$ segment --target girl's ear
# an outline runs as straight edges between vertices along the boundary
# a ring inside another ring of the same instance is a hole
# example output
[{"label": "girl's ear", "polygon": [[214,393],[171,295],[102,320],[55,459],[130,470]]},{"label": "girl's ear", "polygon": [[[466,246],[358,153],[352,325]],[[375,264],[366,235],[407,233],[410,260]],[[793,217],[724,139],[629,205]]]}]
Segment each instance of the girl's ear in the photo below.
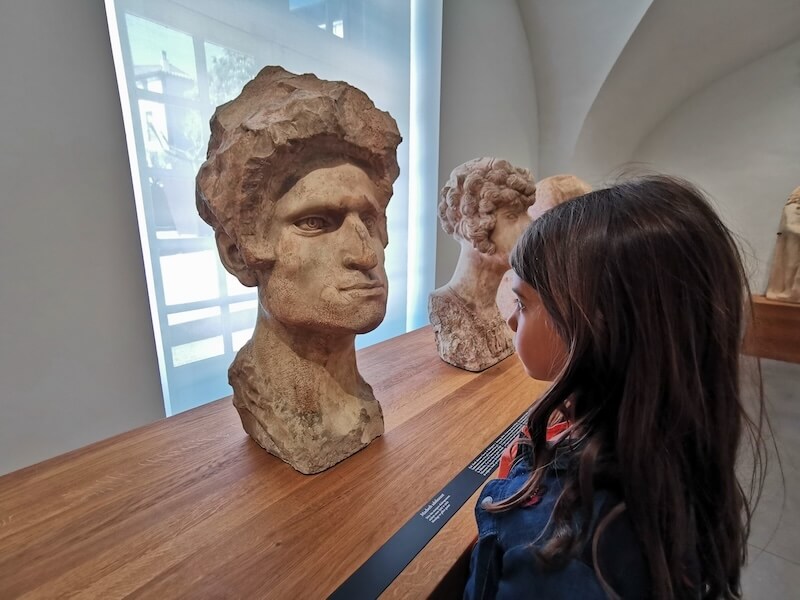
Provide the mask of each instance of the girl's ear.
[{"label": "girl's ear", "polygon": [[242,285],[249,287],[256,287],[258,282],[255,272],[248,267],[242,257],[238,247],[228,234],[221,229],[216,230],[215,238],[221,260],[226,270],[236,277]]}]

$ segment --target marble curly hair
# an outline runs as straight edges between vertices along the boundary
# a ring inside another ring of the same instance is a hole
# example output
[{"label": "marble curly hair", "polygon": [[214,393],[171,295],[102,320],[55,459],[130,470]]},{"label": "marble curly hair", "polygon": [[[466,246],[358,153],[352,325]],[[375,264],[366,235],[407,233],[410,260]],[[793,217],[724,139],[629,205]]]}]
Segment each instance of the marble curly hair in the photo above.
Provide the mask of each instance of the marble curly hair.
[{"label": "marble curly hair", "polygon": [[529,170],[516,167],[505,160],[493,158],[483,157],[471,160],[457,167],[451,172],[449,180],[441,190],[438,211],[441,225],[445,232],[469,241],[475,249],[484,254],[494,254],[496,247],[490,238],[496,224],[496,210],[509,206],[524,213],[535,201],[536,184]]}]

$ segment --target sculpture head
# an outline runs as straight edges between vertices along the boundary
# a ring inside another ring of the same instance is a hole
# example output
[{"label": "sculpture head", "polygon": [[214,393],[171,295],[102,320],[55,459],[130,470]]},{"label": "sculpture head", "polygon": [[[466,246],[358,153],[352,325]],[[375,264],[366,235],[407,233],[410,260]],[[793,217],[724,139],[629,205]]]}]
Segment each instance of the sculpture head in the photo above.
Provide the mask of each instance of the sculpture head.
[{"label": "sculpture head", "polygon": [[440,222],[445,232],[469,244],[480,253],[505,265],[516,240],[530,221],[526,211],[533,204],[536,185],[530,171],[515,167],[505,160],[492,158],[476,158],[455,168],[441,191],[438,209]]},{"label": "sculpture head", "polygon": [[536,202],[529,208],[528,213],[533,221],[548,210],[570,199],[583,195],[592,191],[592,187],[576,176],[567,174],[561,174],[548,177],[539,181],[536,188]]},{"label": "sculpture head", "polygon": [[258,286],[261,311],[287,326],[337,333],[362,333],[376,328],[386,314],[387,283],[383,262],[388,239],[385,214],[399,170],[395,152],[401,140],[394,118],[377,108],[363,92],[343,82],[323,81],[310,74],[296,75],[277,67],[266,67],[248,84],[237,98],[217,108],[212,119],[207,159],[197,175],[197,206],[200,216],[213,227],[222,263],[245,286]]}]

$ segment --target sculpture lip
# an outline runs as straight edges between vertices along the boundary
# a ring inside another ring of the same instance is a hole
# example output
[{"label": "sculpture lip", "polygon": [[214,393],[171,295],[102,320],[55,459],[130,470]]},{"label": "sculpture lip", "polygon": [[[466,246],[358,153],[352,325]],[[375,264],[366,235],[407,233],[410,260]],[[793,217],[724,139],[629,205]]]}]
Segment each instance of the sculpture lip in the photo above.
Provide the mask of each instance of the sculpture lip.
[{"label": "sculpture lip", "polygon": [[365,282],[361,282],[340,288],[342,292],[343,291],[364,290],[368,290],[380,288],[384,287],[382,283],[378,281],[369,281]]}]

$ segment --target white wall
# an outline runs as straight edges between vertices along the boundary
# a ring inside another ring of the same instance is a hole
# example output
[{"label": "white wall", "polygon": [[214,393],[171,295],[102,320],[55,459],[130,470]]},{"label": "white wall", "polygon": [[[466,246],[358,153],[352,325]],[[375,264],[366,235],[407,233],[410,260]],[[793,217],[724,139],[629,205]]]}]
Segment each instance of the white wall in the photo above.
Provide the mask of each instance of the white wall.
[{"label": "white wall", "polygon": [[653,0],[605,0],[601,2],[588,2],[540,0],[518,0],[522,19],[528,38],[537,94],[539,137],[539,164],[535,171],[536,180],[570,170],[575,147],[583,123],[603,83]]},{"label": "white wall", "polygon": [[781,210],[791,191],[800,184],[800,39],[749,64],[718,80],[691,97],[672,112],[643,140],[632,158],[656,169],[684,177],[698,184],[714,198],[724,219],[752,250],[753,255],[749,261],[754,291],[763,292]]},{"label": "white wall", "polygon": [[[584,122],[576,145],[572,171],[596,185],[616,178],[617,171],[633,158],[636,149],[650,132],[680,105],[715,81],[757,58],[782,47],[796,38],[800,32],[800,0],[653,0],[600,89]],[[582,52],[593,52],[592,47],[584,47]]]},{"label": "white wall", "polygon": [[24,2],[3,2],[0,26],[0,207],[0,474],[155,420],[164,414],[120,107],[103,0],[28,0]]},{"label": "white wall", "polygon": [[[439,190],[453,168],[466,161],[481,156],[494,156],[506,159],[518,166],[536,170],[538,137],[535,87],[527,40],[515,0],[444,0],[443,12],[439,176]],[[438,227],[436,285],[441,286],[449,280],[458,258],[459,246]],[[438,202],[438,197],[432,197],[430,202]]]}]

